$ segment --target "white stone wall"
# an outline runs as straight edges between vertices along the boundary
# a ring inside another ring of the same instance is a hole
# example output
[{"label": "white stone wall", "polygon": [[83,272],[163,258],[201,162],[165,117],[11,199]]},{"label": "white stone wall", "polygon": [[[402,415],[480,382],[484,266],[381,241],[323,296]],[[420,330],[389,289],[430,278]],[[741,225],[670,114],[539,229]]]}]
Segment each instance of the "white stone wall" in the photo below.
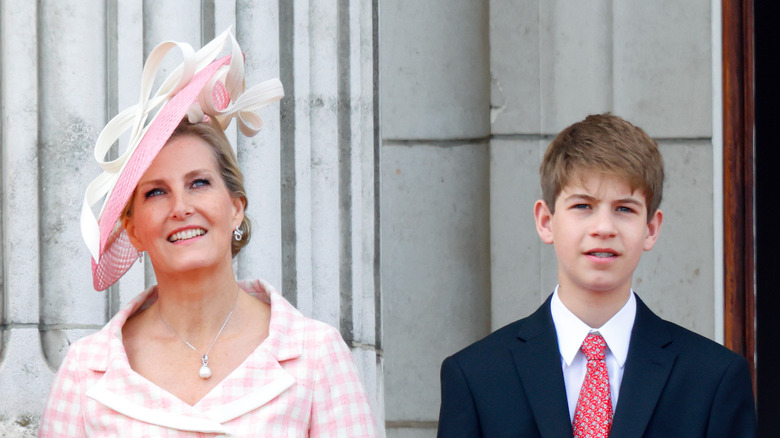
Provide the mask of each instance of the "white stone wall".
[{"label": "white stone wall", "polygon": [[1,207],[0,299],[2,338],[0,345],[0,436],[33,436],[55,371],[70,343],[100,328],[119,307],[154,281],[151,266],[136,265],[118,284],[102,294],[92,290],[89,255],[79,233],[78,216],[86,184],[99,173],[92,157],[93,144],[102,127],[114,114],[138,100],[140,73],[146,54],[162,40],[186,41],[197,47],[231,25],[246,55],[248,86],[275,75],[284,82],[287,98],[264,111],[265,130],[250,140],[231,131],[228,135],[236,142],[249,196],[248,214],[254,222],[253,239],[235,263],[240,278],[265,277],[304,313],[338,327],[352,348],[380,425],[384,423],[380,303],[378,208],[379,160],[376,126],[376,2],[353,0],[295,0],[280,2],[232,1],[62,1],[0,1],[0,66],[2,112]]},{"label": "white stone wall", "polygon": [[382,280],[384,308],[384,336],[387,432],[389,437],[434,436],[439,407],[438,376],[440,363],[444,357],[489,333],[490,320],[490,94],[488,2],[465,0],[428,1],[396,0],[381,2],[380,27],[380,88],[382,140],[381,176]]},{"label": "white stone wall", "polygon": [[90,155],[95,138],[109,117],[138,99],[138,77],[146,54],[162,39],[186,40],[197,46],[231,24],[247,56],[248,84],[279,75],[289,97],[264,113],[266,129],[252,140],[230,132],[237,144],[250,195],[249,211],[257,231],[236,264],[240,278],[265,277],[306,313],[337,326],[351,345],[381,422],[391,437],[434,437],[439,403],[438,371],[441,359],[506,323],[529,314],[554,287],[556,272],[553,250],[540,243],[533,227],[532,204],[539,196],[538,167],[543,150],[558,130],[592,112],[613,111],[642,127],[660,142],[667,168],[663,231],[654,251],[645,254],[635,277],[635,288],[658,314],[717,339],[717,227],[713,219],[717,203],[717,119],[713,120],[719,78],[713,75],[713,1],[438,0],[140,1],[0,1],[1,156],[0,303],[0,435],[32,435],[55,370],[69,342],[95,331],[125,302],[154,280],[149,266],[137,266],[106,294],[91,291],[88,255],[78,232],[77,213],[86,183],[98,173]]},{"label": "white stone wall", "polygon": [[540,196],[538,170],[542,154],[556,132],[591,113],[610,111],[640,126],[659,142],[666,166],[663,227],[658,245],[643,257],[634,279],[634,288],[657,314],[715,339],[718,305],[715,207],[720,175],[713,175],[717,164],[713,90],[719,83],[712,56],[714,20],[710,0],[679,1],[473,0],[386,0],[381,3],[380,25],[382,161],[381,226],[387,433],[391,437],[434,437],[439,405],[439,365],[445,357],[495,329],[531,313],[552,292],[558,273],[553,248],[540,243],[534,227],[532,205]]}]

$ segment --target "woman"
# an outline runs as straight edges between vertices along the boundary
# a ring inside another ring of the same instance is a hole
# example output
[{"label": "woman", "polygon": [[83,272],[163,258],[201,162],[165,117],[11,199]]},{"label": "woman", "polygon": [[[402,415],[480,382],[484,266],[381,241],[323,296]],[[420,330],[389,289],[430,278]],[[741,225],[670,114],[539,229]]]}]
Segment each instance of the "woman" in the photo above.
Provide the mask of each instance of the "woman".
[{"label": "woman", "polygon": [[[105,171],[88,190],[81,226],[93,255],[93,278],[97,290],[109,287],[127,270],[137,252],[147,253],[159,283],[134,299],[99,332],[73,344],[59,370],[39,428],[39,436],[200,436],[212,434],[235,436],[374,436],[374,426],[366,398],[347,347],[333,327],[305,318],[264,281],[235,282],[231,260],[247,242],[252,231],[244,214],[247,204],[241,173],[223,129],[236,114],[243,132],[256,133],[260,119],[247,112],[281,98],[281,87],[276,80],[243,92],[242,56],[232,35],[225,33],[195,54],[182,45],[167,42],[155,49],[143,71],[146,82],[166,50],[181,46],[186,60],[161,87],[161,92],[118,116],[107,125],[96,146],[97,156],[123,132],[117,126],[133,126],[129,150],[117,162],[103,163]],[[162,102],[162,108],[145,128],[144,121],[129,122],[128,113],[142,118]],[[106,199],[99,219],[95,222],[90,206],[104,194]],[[212,62],[213,56],[227,43],[232,41],[233,55]]]}]

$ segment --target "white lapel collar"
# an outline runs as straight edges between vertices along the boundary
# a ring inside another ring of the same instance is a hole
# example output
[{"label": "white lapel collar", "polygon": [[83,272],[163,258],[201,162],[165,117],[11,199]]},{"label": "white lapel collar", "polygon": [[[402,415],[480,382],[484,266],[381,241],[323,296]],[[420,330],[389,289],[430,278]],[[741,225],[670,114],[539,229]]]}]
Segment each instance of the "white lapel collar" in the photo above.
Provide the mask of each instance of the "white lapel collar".
[{"label": "white lapel collar", "polygon": [[167,410],[149,408],[135,403],[129,399],[107,389],[105,385],[101,385],[102,381],[87,392],[88,397],[125,416],[148,423],[177,430],[210,433],[228,433],[228,431],[220,422],[202,415],[198,416],[191,416],[174,413]]},{"label": "white lapel collar", "polygon": [[305,317],[269,284],[261,280],[238,282],[241,288],[262,301],[271,305],[271,319],[269,327],[269,335],[260,346],[264,348],[280,362],[297,358],[303,353]]},{"label": "white lapel collar", "polygon": [[[259,347],[249,358],[194,406],[190,406],[173,395],[149,381],[129,368],[125,359],[114,360],[100,379],[85,395],[91,399],[126,416],[148,423],[179,430],[209,433],[227,433],[223,424],[261,407],[274,399],[295,384],[295,378],[283,368],[270,354]],[[235,382],[246,382],[251,380],[252,386],[237,386]]]},{"label": "white lapel collar", "polygon": [[[152,424],[179,430],[212,433],[227,433],[222,424],[261,407],[281,394],[295,384],[295,378],[281,366],[280,362],[300,357],[303,351],[304,331],[304,317],[267,283],[257,280],[250,282],[241,282],[241,287],[257,298],[271,304],[271,319],[268,338],[234,371],[194,406],[187,404],[130,369],[122,342],[121,331],[124,322],[140,308],[148,306],[156,300],[156,288],[151,288],[138,296],[117,314],[94,340],[108,347],[105,356],[96,357],[88,366],[91,370],[104,373],[95,385],[87,391],[87,397],[126,416]],[[251,387],[230,385],[230,394],[226,393],[226,388],[231,381],[252,381]]]},{"label": "white lapel collar", "polygon": [[214,403],[208,403],[213,398],[211,393],[206,397],[195,405],[195,408],[200,408],[202,403],[211,407],[203,412],[209,417],[220,423],[225,423],[263,406],[281,394],[296,383],[293,376],[288,373],[277,364],[278,369],[271,372],[271,378],[259,385],[255,385],[251,388],[246,388],[246,393],[242,396],[226,402],[217,397]]}]

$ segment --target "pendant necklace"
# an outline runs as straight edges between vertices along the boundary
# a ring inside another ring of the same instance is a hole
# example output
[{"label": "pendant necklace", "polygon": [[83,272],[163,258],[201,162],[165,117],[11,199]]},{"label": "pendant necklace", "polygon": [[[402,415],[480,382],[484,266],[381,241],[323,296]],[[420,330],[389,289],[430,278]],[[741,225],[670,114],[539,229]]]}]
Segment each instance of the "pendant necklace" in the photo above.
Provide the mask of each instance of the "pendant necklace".
[{"label": "pendant necklace", "polygon": [[160,311],[160,306],[158,300],[158,315],[165,326],[174,334],[178,337],[190,348],[201,356],[202,367],[199,370],[199,376],[203,379],[207,379],[211,377],[212,373],[208,365],[208,354],[211,350],[227,324],[236,308],[239,294],[238,291],[232,308],[205,354],[201,354],[193,345],[180,335],[164,320]]}]

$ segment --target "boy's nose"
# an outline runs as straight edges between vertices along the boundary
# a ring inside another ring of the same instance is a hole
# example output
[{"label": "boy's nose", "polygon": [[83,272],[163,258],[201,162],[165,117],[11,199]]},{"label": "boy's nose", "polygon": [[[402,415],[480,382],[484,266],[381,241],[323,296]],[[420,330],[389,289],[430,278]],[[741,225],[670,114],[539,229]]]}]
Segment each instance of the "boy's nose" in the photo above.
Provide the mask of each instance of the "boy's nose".
[{"label": "boy's nose", "polygon": [[616,229],[614,221],[614,218],[610,209],[603,208],[597,210],[593,217],[593,221],[591,231],[592,235],[600,237],[613,237],[616,233]]}]

